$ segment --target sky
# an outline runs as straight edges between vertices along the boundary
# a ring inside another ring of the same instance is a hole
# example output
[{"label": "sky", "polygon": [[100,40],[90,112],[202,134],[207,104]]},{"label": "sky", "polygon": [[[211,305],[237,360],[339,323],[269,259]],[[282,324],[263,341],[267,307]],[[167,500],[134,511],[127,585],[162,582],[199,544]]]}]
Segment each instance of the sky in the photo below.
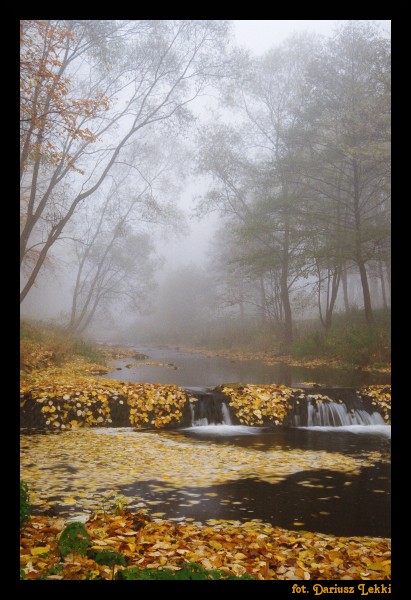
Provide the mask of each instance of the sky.
[{"label": "sky", "polygon": [[[338,25],[347,22],[340,20],[234,20],[234,34],[237,43],[245,46],[250,49],[253,53],[260,54],[279,44],[287,37],[293,33],[306,31],[326,35],[330,34]],[[387,32],[391,30],[391,20],[377,20],[376,22]]]}]

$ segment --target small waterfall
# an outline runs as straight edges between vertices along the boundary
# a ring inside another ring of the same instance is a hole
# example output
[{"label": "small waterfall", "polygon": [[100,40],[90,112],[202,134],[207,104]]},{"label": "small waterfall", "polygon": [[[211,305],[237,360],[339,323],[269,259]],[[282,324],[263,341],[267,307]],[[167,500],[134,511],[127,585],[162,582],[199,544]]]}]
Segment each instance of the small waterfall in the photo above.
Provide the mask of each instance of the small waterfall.
[{"label": "small waterfall", "polygon": [[226,403],[224,401],[222,404],[222,412],[224,421],[223,421],[225,425],[232,425],[232,420],[231,418],[229,409]]},{"label": "small waterfall", "polygon": [[381,425],[385,425],[383,417],[376,411],[368,412],[356,395],[346,396],[344,400],[340,399],[334,400],[324,396],[320,397],[317,395],[308,395],[304,398],[300,399],[294,399],[293,403],[293,407],[287,419],[287,424],[297,427],[335,427],[359,425],[364,426]]},{"label": "small waterfall", "polygon": [[[296,389],[291,400],[291,409],[283,424],[295,427],[325,427],[382,426],[386,425],[380,413],[376,411],[372,405],[364,403],[355,390],[346,388],[331,388],[322,390],[321,394]],[[233,426],[238,425],[238,421],[228,405],[228,398],[220,392],[205,388],[191,388],[186,390],[190,393],[189,408],[186,422],[188,427]],[[272,422],[268,421],[263,424],[270,427]]]},{"label": "small waterfall", "polygon": [[[228,404],[226,402],[227,398],[223,394],[206,389],[196,390],[190,398],[189,402],[190,406],[191,420],[190,427],[200,427],[214,425],[233,425],[233,423]],[[189,392],[193,393],[195,389],[190,389]]]}]

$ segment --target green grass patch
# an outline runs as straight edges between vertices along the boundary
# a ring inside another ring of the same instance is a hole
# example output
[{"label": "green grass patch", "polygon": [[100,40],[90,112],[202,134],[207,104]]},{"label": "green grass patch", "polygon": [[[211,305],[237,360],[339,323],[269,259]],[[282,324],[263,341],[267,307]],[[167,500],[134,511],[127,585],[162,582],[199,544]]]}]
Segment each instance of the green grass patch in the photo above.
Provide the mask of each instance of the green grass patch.
[{"label": "green grass patch", "polygon": [[29,493],[28,484],[22,480],[20,480],[20,528],[24,527],[24,526],[28,521],[30,517],[31,506],[29,500]]},{"label": "green grass patch", "polygon": [[86,555],[87,550],[91,543],[91,539],[83,523],[79,522],[73,522],[66,526],[58,540],[57,549],[63,558],[71,554],[74,561],[76,555]]},{"label": "green grass patch", "polygon": [[381,367],[390,363],[391,359],[391,339],[389,314],[385,311],[378,311],[375,315],[375,324],[367,325],[361,317],[361,311],[355,311],[349,315],[336,315],[332,329],[327,334],[322,330],[311,331],[300,337],[293,345],[292,354],[299,358],[328,358],[337,359],[352,366],[361,367],[373,365]]},{"label": "green grass patch", "polygon": [[245,574],[241,576],[236,576],[232,574],[227,574],[226,572],[217,570],[207,570],[197,563],[187,563],[182,566],[181,570],[176,571],[165,568],[161,570],[150,568],[141,569],[137,568],[130,568],[119,571],[116,575],[116,580],[254,580],[252,576]]}]

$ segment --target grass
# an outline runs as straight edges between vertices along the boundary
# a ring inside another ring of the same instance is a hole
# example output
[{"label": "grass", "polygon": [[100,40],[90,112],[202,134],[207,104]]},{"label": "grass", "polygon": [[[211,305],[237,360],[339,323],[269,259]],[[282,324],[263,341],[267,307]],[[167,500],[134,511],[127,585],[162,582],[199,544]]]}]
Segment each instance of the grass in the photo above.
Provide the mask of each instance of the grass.
[{"label": "grass", "polygon": [[62,327],[48,324],[25,321],[20,321],[20,368],[25,371],[30,371],[37,368],[41,368],[54,365],[59,366],[71,359],[75,357],[81,357],[90,362],[104,364],[104,358],[95,345],[70,333]]},{"label": "grass", "polygon": [[[390,310],[374,310],[375,323],[371,326],[365,324],[364,311],[359,309],[353,309],[348,313],[334,313],[332,329],[327,334],[317,318],[294,321],[294,343],[289,351],[294,357],[302,359],[332,359],[351,367],[369,367],[382,368],[390,365],[391,357]],[[268,325],[263,326],[254,319],[249,318],[243,322],[234,317],[208,322],[207,326],[199,324],[190,333],[182,332],[172,334],[166,330],[150,339],[151,343],[177,344],[216,352],[231,351],[250,354],[263,352],[274,355],[281,355],[284,350],[281,344],[281,328]]]},{"label": "grass", "polygon": [[28,522],[30,515],[31,508],[29,500],[29,493],[28,484],[24,481],[20,479],[20,528],[24,527],[24,525]]},{"label": "grass", "polygon": [[292,354],[299,358],[335,358],[346,364],[357,367],[389,365],[391,358],[390,314],[386,311],[375,311],[375,324],[367,325],[364,321],[362,311],[353,311],[348,315],[339,314],[335,315],[333,327],[327,334],[322,330],[318,329],[304,334],[295,342],[292,348]]},{"label": "grass", "polygon": [[247,574],[240,576],[233,575],[219,570],[206,570],[201,565],[194,563],[187,563],[182,565],[181,570],[177,571],[165,568],[161,570],[152,568],[138,569],[140,568],[131,568],[120,571],[117,574],[116,579],[121,580],[251,580],[255,578]]}]

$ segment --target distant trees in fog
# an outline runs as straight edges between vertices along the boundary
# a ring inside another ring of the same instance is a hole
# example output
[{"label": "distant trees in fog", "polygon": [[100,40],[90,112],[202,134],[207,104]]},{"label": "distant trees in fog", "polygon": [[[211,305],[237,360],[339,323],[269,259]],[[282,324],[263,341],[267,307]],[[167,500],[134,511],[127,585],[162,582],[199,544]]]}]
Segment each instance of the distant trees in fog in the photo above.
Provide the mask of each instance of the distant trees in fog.
[{"label": "distant trees in fog", "polygon": [[350,22],[328,39],[320,40],[312,36],[295,36],[255,61],[248,72],[244,72],[241,87],[226,87],[226,99],[237,112],[239,121],[231,125],[219,124],[203,132],[199,141],[198,169],[212,176],[212,184],[199,205],[200,214],[218,209],[226,218],[221,234],[228,243],[219,245],[220,266],[229,283],[234,272],[241,281],[254,280],[254,297],[260,304],[260,313],[281,326],[284,347],[290,346],[293,338],[293,302],[297,289],[308,289],[317,302],[320,319],[326,330],[331,327],[333,313],[341,287],[348,307],[347,275],[359,274],[366,323],[374,322],[370,290],[370,276],[380,279],[383,302],[387,305],[390,250],[390,45],[374,26]]}]

